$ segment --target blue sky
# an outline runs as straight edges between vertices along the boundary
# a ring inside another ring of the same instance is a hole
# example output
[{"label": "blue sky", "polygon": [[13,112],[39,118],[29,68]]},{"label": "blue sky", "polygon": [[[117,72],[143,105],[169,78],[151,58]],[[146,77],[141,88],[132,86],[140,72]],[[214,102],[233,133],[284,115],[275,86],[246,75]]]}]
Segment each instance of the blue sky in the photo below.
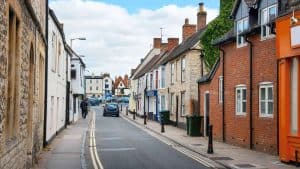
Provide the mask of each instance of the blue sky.
[{"label": "blue sky", "polygon": [[219,6],[219,0],[204,0],[200,1],[192,0],[97,0],[95,1],[99,1],[107,3],[116,5],[121,6],[127,9],[130,13],[134,13],[138,11],[138,10],[142,8],[147,9],[157,9],[163,6],[165,6],[170,4],[174,4],[178,6],[196,6],[194,5],[200,2],[204,2],[207,7],[212,8],[218,8]]},{"label": "blue sky", "polygon": [[139,63],[140,59],[144,57],[152,47],[154,37],[160,37],[160,28],[164,28],[163,33],[163,39],[165,43],[168,37],[182,38],[182,25],[184,24],[185,18],[189,18],[190,24],[196,24],[198,4],[200,2],[204,2],[207,13],[207,22],[212,20],[219,14],[219,0],[156,0],[64,0],[50,0],[50,6],[56,14],[60,22],[64,23],[64,29],[67,42],[72,38],[81,37],[86,37],[87,41],[73,41],[73,49],[80,55],[86,55],[84,59],[88,70],[96,75],[102,72],[108,72],[113,75],[123,75],[130,72],[130,68],[135,68]]}]

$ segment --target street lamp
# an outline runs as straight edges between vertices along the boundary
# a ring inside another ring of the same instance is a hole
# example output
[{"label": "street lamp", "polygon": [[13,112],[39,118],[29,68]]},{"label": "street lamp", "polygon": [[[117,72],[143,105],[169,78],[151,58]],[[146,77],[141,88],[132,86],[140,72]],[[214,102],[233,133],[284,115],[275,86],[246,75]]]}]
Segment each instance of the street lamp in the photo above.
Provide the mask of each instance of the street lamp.
[{"label": "street lamp", "polygon": [[84,37],[80,37],[78,38],[74,38],[70,39],[70,45],[72,49],[72,42],[75,40],[82,40],[83,41],[87,39]]}]

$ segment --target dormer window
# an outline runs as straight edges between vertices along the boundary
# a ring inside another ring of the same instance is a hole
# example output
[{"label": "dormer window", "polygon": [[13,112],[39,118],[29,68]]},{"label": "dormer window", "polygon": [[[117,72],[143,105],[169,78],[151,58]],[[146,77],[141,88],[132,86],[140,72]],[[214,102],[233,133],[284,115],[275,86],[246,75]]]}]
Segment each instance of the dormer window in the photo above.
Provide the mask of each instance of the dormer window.
[{"label": "dormer window", "polygon": [[273,5],[271,6],[270,6],[264,9],[262,9],[261,14],[261,38],[264,39],[271,37],[275,36],[271,33],[271,29],[269,25],[268,27],[268,23],[270,23],[270,21],[274,20],[277,16],[277,5]]},{"label": "dormer window", "polygon": [[241,35],[241,33],[242,33],[248,29],[249,27],[249,18],[247,17],[245,18],[244,18],[240,20],[237,21],[236,31],[237,33],[237,47],[239,48],[245,46],[246,46],[246,42],[244,36]]}]

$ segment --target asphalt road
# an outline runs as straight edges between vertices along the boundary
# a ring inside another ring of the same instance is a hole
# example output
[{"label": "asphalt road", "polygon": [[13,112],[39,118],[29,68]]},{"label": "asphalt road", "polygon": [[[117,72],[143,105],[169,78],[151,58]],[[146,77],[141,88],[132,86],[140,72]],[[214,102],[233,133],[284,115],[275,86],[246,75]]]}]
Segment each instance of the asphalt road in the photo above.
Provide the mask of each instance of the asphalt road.
[{"label": "asphalt road", "polygon": [[181,153],[174,149],[170,146],[160,141],[146,132],[128,122],[120,117],[103,117],[102,115],[103,107],[94,107],[96,114],[96,127],[95,134],[98,154],[104,169],[197,169],[206,168],[205,166]]}]

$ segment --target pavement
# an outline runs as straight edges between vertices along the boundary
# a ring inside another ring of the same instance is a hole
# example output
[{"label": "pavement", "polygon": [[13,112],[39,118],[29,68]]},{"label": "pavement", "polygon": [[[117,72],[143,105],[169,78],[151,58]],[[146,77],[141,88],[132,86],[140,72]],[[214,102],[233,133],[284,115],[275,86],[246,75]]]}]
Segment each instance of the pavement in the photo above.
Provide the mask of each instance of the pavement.
[{"label": "pavement", "polygon": [[165,133],[161,133],[161,127],[160,123],[153,121],[148,120],[146,125],[144,125],[144,119],[139,117],[133,120],[133,115],[131,114],[126,115],[124,108],[122,112],[122,117],[131,121],[137,124],[146,129],[161,135],[162,136],[173,141],[182,146],[192,151],[210,159],[223,166],[227,168],[242,169],[240,168],[250,169],[254,168],[263,169],[267,168],[274,169],[290,169],[297,168],[296,165],[283,163],[280,161],[278,156],[273,156],[268,154],[234,146],[221,142],[213,141],[214,150],[214,154],[207,154],[207,150],[208,140],[206,137],[192,137],[188,136],[185,130],[177,128],[173,126],[169,125],[165,125]]},{"label": "pavement", "polygon": [[88,128],[88,119],[79,119],[79,121],[73,124],[67,126],[67,128],[61,131],[52,141],[47,147],[43,149],[42,153],[39,156],[38,165],[37,163],[32,169],[81,169],[83,164],[85,164],[83,156],[84,154],[83,143],[86,136],[86,132]]}]

